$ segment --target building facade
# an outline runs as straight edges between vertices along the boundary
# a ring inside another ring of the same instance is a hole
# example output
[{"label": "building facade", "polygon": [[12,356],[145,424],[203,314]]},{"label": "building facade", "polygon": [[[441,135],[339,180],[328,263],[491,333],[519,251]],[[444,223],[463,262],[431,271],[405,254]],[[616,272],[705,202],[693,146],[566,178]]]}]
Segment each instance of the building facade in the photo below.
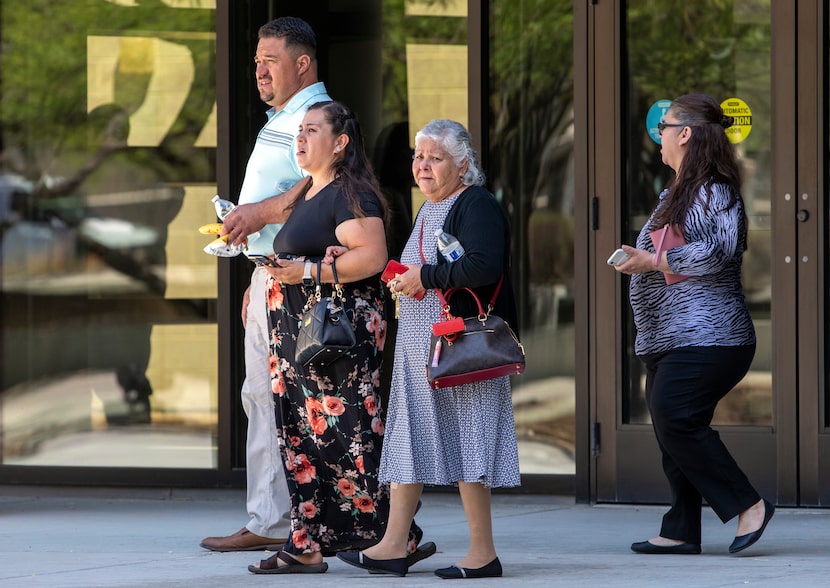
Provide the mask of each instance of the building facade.
[{"label": "building facade", "polygon": [[196,229],[215,218],[210,198],[216,193],[235,201],[247,158],[266,112],[253,83],[257,27],[275,17],[294,14],[307,20],[318,33],[320,74],[332,96],[352,106],[359,116],[376,173],[396,213],[390,241],[401,243],[422,200],[409,175],[414,133],[432,118],[452,118],[468,126],[480,150],[490,189],[510,216],[514,238],[514,274],[528,371],[512,381],[524,491],[573,492],[580,501],[651,502],[669,499],[648,417],[624,279],[604,263],[619,243],[632,243],[669,175],[660,158],[656,123],[674,96],[701,91],[716,97],[739,122],[728,132],[741,157],[750,230],[743,282],[760,342],[751,372],[718,407],[716,426],[760,490],[780,504],[822,506],[830,500],[830,475],[826,470],[830,413],[825,365],[827,289],[828,21],[826,2],[770,0],[311,0],[301,3],[272,0],[9,0],[0,4],[0,237],[0,481],[15,483],[223,486],[244,484],[244,418],[238,393],[244,370],[239,306],[251,267],[243,258],[219,259],[201,251],[209,240]]}]

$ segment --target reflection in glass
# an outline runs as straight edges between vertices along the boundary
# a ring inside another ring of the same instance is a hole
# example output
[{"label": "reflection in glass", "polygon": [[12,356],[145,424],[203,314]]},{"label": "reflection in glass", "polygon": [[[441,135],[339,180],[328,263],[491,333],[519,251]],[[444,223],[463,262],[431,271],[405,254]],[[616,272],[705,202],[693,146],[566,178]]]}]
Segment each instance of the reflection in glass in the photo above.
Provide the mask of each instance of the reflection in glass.
[{"label": "reflection in glass", "polygon": [[[467,27],[466,2],[435,0],[384,0],[379,30],[380,78],[382,83],[381,102],[379,107],[373,102],[371,94],[363,93],[354,101],[367,139],[367,149],[371,156],[374,171],[390,206],[390,224],[387,231],[389,257],[398,258],[410,234],[414,216],[425,199],[414,183],[411,170],[414,133],[431,119],[445,118],[467,123]],[[387,344],[384,350],[386,366],[392,366],[395,346]],[[394,341],[397,334],[397,321],[389,320],[387,341]],[[388,380],[392,371],[388,368],[383,388],[383,403],[388,406]],[[365,4],[361,18],[366,21],[372,20],[370,3]],[[355,86],[351,72],[346,86]],[[355,62],[343,64],[344,71]],[[339,47],[333,53],[342,54]]]},{"label": "reflection in glass", "polygon": [[160,2],[150,12],[124,2],[50,0],[10,0],[0,4],[0,39],[3,43],[0,175],[0,318],[0,433],[3,464],[84,466],[215,467],[216,389],[215,259],[204,254],[197,226],[215,220],[209,198],[215,193],[215,4],[211,2]]},{"label": "reflection in glass", "polygon": [[[742,194],[749,218],[749,244],[743,260],[743,284],[757,333],[758,345],[751,371],[719,404],[713,423],[721,425],[732,424],[772,425],[770,312],[770,168],[770,0],[689,0],[677,2],[671,11],[655,0],[630,0],[627,4],[624,38],[627,44],[623,65],[628,88],[623,133],[627,155],[624,194],[626,209],[624,242],[632,244],[654,205],[660,192],[673,173],[662,161],[659,147],[647,132],[646,119],[650,108],[659,100],[670,100],[678,95],[695,92],[707,93],[720,101],[738,98],[749,106],[751,113],[736,144],[743,175]],[[639,360],[633,354],[634,329],[627,300],[627,287],[623,306],[627,313],[627,386],[623,393],[623,422],[634,424],[650,422],[644,396],[644,378]]]},{"label": "reflection in glass", "polygon": [[[380,76],[382,84],[380,107],[373,103],[370,94],[363,93],[355,101],[367,139],[367,147],[372,157],[373,168],[391,207],[391,225],[387,232],[390,257],[398,257],[410,233],[413,217],[423,201],[420,191],[415,188],[411,170],[414,133],[431,119],[448,118],[467,124],[467,73],[466,2],[426,0],[384,0],[379,30]],[[372,9],[367,4],[360,18],[370,21]],[[390,335],[394,338],[395,322],[390,325]],[[353,85],[350,72],[346,85]],[[353,63],[343,63],[344,70]]]},{"label": "reflection in glass", "polygon": [[513,256],[518,278],[515,282],[520,303],[520,333],[527,355],[526,374],[513,380],[513,393],[522,473],[574,474],[575,418],[573,280],[573,2],[566,0],[544,2],[496,0],[490,3],[490,140],[490,151],[485,158],[490,184],[509,212],[514,236]]}]

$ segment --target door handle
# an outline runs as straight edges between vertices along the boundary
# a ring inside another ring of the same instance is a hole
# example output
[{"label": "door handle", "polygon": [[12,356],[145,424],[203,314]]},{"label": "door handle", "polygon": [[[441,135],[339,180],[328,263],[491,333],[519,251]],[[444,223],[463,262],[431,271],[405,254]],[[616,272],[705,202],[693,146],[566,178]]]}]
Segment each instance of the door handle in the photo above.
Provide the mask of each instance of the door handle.
[{"label": "door handle", "polygon": [[797,212],[796,216],[798,221],[804,223],[802,222],[806,222],[809,218],[810,214],[809,213],[806,209],[802,209]]}]

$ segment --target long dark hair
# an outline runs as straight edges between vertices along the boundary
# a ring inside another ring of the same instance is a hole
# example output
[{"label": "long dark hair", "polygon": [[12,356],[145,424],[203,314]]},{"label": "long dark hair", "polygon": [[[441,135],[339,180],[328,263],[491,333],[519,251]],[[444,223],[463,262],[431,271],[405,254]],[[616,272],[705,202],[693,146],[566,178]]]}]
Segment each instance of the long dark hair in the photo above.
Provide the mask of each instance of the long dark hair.
[{"label": "long dark hair", "polygon": [[342,157],[337,157],[333,163],[334,181],[341,189],[347,200],[349,208],[357,217],[364,217],[365,213],[361,207],[359,193],[370,192],[376,196],[382,208],[384,225],[388,220],[388,207],[366,154],[359,123],[353,111],[343,103],[335,101],[325,101],[312,104],[307,110],[320,110],[324,113],[326,121],[331,125],[334,136],[346,134],[350,139],[344,149]]},{"label": "long dark hair", "polygon": [[[667,184],[668,193],[663,205],[655,216],[654,229],[670,224],[683,226],[687,214],[703,188],[708,198],[711,193],[711,184],[718,183],[727,185],[730,196],[726,211],[741,202],[741,177],[736,153],[724,130],[734,123],[733,117],[725,116],[721,107],[712,97],[704,94],[687,94],[673,100],[669,110],[679,123],[694,129],[688,142],[678,174]],[[745,209],[742,207],[744,228],[748,227]],[[744,230],[744,249],[746,246],[746,230]]]}]

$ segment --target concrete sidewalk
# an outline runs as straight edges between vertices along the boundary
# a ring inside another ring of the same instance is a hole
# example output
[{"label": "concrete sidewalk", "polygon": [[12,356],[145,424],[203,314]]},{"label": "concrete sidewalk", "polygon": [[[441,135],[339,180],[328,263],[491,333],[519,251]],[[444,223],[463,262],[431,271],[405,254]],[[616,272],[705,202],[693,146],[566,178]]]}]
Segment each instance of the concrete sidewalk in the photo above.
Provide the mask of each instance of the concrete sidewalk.
[{"label": "concrete sidewalk", "polygon": [[[417,521],[425,529],[425,539],[437,542],[438,554],[413,567],[405,578],[369,574],[330,557],[327,574],[272,576],[249,574],[247,565],[270,555],[262,552],[210,553],[197,545],[203,537],[234,532],[246,522],[244,492],[235,490],[173,490],[88,488],[84,489],[0,486],[0,587],[28,587],[224,587],[228,586],[385,587],[392,585],[409,588],[446,585],[432,570],[452,564],[465,555],[468,531],[458,495],[426,493]],[[476,585],[539,587],[719,587],[734,586],[797,587],[828,586],[830,578],[830,510],[778,509],[761,541],[738,556],[730,556],[727,551],[737,523],[722,525],[710,510],[705,510],[703,554],[695,556],[636,555],[629,550],[630,543],[656,535],[665,506],[597,505],[577,505],[570,496],[494,495],[494,525],[498,552],[506,574],[502,579],[476,580]]]}]

